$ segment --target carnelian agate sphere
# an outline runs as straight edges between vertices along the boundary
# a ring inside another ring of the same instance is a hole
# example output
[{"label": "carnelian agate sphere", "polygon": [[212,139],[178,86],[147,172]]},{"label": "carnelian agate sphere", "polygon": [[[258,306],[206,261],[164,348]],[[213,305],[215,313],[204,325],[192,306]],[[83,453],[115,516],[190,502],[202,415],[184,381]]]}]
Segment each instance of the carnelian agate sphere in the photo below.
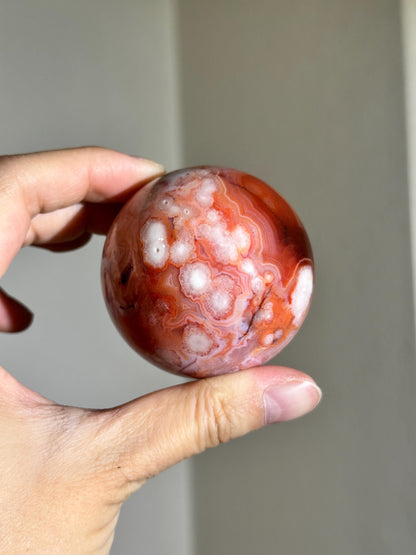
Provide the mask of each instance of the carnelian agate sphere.
[{"label": "carnelian agate sphere", "polygon": [[264,363],[284,348],[297,332],[307,314],[313,287],[313,264],[310,243],[301,222],[286,201],[264,182],[243,172],[219,167],[195,167],[170,173],[144,186],[125,205],[115,220],[105,243],[102,264],[102,284],[107,307],[116,326],[129,344],[148,360],[168,371],[198,378],[235,371]]}]

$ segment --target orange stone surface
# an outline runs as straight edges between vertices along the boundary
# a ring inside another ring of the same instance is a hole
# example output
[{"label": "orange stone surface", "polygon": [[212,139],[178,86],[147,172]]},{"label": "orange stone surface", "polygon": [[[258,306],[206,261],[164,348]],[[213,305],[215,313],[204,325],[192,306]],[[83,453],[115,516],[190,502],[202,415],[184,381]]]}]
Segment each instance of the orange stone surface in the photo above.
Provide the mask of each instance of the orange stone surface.
[{"label": "orange stone surface", "polygon": [[102,259],[102,281],[105,300],[110,314],[120,333],[135,350],[157,366],[174,373],[198,378],[235,371],[264,363],[281,351],[292,339],[301,325],[309,308],[313,285],[313,263],[311,247],[302,223],[285,200],[261,180],[240,171],[218,167],[197,167],[172,172],[148,184],[138,191],[121,210],[107,236]]}]

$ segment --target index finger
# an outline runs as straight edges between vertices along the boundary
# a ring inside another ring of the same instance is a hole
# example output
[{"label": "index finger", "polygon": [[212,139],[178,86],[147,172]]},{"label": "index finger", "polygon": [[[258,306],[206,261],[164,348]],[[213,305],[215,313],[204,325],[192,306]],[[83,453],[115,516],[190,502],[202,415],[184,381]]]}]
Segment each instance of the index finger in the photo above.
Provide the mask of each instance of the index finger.
[{"label": "index finger", "polygon": [[3,275],[11,261],[24,242],[32,218],[38,214],[55,211],[83,201],[94,202],[121,202],[141,185],[164,173],[163,167],[156,163],[142,158],[137,158],[111,150],[95,147],[86,147],[73,149],[12,156],[0,157],[0,277]]}]

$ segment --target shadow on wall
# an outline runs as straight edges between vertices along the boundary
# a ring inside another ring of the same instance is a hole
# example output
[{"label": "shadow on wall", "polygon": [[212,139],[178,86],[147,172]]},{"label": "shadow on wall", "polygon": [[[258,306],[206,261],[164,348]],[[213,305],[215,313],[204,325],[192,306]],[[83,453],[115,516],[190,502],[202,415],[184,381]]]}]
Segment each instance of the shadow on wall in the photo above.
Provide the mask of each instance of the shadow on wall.
[{"label": "shadow on wall", "polygon": [[414,553],[416,541],[412,518],[415,492],[407,486],[415,481],[415,444],[408,442],[416,415],[413,399],[416,392],[406,165],[399,3],[384,1],[293,2],[268,0],[197,3],[188,0],[179,2],[180,48],[185,165],[220,164],[248,171],[275,186],[296,209],[310,234],[316,261],[316,290],[310,313],[300,333],[275,362],[303,369],[317,379],[325,394],[320,409],[305,419],[267,429],[200,456],[194,463],[194,493],[198,555],[270,553],[351,554]]}]

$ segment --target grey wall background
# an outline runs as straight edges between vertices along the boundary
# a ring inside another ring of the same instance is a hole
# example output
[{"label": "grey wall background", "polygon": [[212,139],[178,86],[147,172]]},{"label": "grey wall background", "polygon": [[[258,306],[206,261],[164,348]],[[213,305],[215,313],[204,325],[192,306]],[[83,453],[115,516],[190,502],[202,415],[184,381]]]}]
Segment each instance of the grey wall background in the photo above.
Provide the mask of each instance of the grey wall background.
[{"label": "grey wall background", "polygon": [[334,554],[411,554],[416,551],[415,520],[415,370],[402,62],[399,2],[383,0],[240,1],[184,2],[180,2],[180,24],[185,163],[202,162],[239,166],[276,185],[297,210],[309,231],[316,258],[316,293],[310,313],[303,330],[277,360],[310,372],[324,389],[322,406],[307,419],[269,428],[199,457],[194,466],[195,478],[194,496],[198,555],[241,553]]},{"label": "grey wall background", "polygon": [[[320,408],[307,418],[261,431],[204,454],[149,482],[124,508],[112,553],[249,555],[274,553],[411,555],[415,552],[416,444],[414,434],[416,386],[401,39],[399,2],[391,0],[235,0],[206,2],[185,0],[63,2],[18,0],[0,3],[0,152],[16,152],[94,143],[158,159],[170,169],[183,164],[209,163],[231,165],[255,174],[276,186],[295,207],[309,231],[316,258],[316,291],[310,315],[294,342],[274,361],[303,369],[317,379],[325,394]],[[1,283],[35,310],[37,320],[26,334],[0,337],[1,363],[28,385],[62,402],[93,406],[113,405],[176,380],[151,368],[124,345],[106,316],[98,281],[101,240],[97,239],[84,250],[60,256],[24,248]]]}]

